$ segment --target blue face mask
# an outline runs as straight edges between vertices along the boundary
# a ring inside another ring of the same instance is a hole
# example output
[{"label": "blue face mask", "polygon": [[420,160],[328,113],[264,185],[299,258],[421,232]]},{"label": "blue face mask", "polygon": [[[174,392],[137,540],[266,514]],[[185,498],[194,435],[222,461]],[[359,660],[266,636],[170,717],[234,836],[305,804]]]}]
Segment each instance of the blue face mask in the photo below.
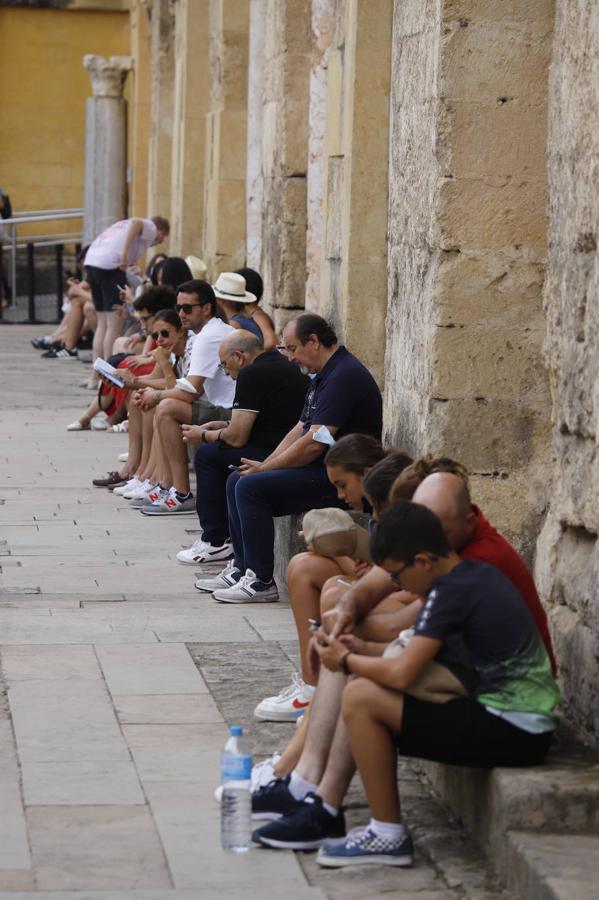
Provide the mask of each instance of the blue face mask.
[{"label": "blue face mask", "polygon": [[317,377],[317,373],[306,373],[311,380],[315,379]]}]

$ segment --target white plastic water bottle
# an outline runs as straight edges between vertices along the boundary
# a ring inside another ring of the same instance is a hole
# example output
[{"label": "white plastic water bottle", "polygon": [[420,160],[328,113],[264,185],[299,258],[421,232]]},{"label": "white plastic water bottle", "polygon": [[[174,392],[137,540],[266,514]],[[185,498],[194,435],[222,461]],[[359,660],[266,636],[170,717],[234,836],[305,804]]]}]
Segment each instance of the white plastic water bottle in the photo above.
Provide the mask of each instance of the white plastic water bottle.
[{"label": "white plastic water bottle", "polygon": [[221,804],[221,842],[223,849],[238,852],[248,851],[251,845],[251,801],[250,784],[252,764],[252,758],[249,747],[243,737],[243,729],[239,726],[232,726],[221,757],[221,781],[223,790]]}]

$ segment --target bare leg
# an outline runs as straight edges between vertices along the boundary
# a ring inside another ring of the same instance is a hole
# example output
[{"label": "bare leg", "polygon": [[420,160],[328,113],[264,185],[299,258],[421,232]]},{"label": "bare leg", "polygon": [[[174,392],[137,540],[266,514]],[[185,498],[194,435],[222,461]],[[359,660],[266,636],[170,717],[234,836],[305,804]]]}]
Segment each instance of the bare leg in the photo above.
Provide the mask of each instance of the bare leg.
[{"label": "bare leg", "polygon": [[135,404],[131,404],[129,410],[128,443],[128,458],[126,463],[123,468],[123,472],[134,474],[140,469],[140,464],[142,456],[142,425],[143,413]]},{"label": "bare leg", "polygon": [[85,326],[85,330],[90,330],[95,332],[98,322],[96,309],[92,301],[87,300],[84,304]]},{"label": "bare leg", "polygon": [[108,313],[104,312],[97,312],[97,326],[94,334],[93,347],[92,349],[94,362],[97,357],[105,358],[104,355],[104,339],[105,339],[108,322]]},{"label": "bare leg", "polygon": [[148,468],[152,450],[154,429],[154,410],[150,410],[142,413],[142,448],[141,461],[139,466],[140,471],[144,471]]},{"label": "bare leg", "polygon": [[104,338],[103,347],[104,358],[107,359],[113,354],[113,346],[115,341],[121,334],[123,326],[123,320],[116,312],[103,313],[107,318],[106,330]]},{"label": "bare leg", "polygon": [[302,676],[306,684],[315,684],[316,680],[310,673],[308,662],[308,646],[311,635],[308,626],[308,618],[319,619],[320,595],[323,586],[328,579],[343,572],[340,565],[334,560],[320,556],[310,551],[294,555],[287,568],[286,578],[299,641]]},{"label": "bare leg", "polygon": [[293,736],[283,751],[280,758],[274,768],[275,775],[279,778],[284,778],[294,769],[299,761],[304,745],[307,733],[310,709],[308,709],[301,720],[299,724],[294,730]]},{"label": "bare leg", "polygon": [[328,758],[326,768],[319,784],[317,793],[322,797],[325,802],[336,808],[340,808],[356,769],[355,761],[352,754],[346,727],[341,715],[338,720]]},{"label": "bare leg", "polygon": [[176,490],[182,493],[187,493],[190,489],[187,448],[183,441],[180,427],[181,423],[191,424],[192,406],[184,401],[168,399],[160,403],[157,408],[155,418],[155,426],[159,435],[164,459],[168,461],[172,476],[172,484]]},{"label": "bare leg", "polygon": [[168,487],[172,486],[172,478],[168,461],[165,456],[160,433],[154,421],[154,430],[150,458],[148,464],[148,469],[151,473],[144,471],[142,475],[155,483],[159,483],[164,487]]},{"label": "bare leg", "polygon": [[84,316],[83,311],[83,307],[84,303],[82,298],[71,298],[71,308],[69,312],[66,332],[64,340],[65,346],[69,349],[74,349],[81,335]]},{"label": "bare leg", "polygon": [[311,704],[306,740],[296,770],[299,775],[309,782],[318,784],[324,774],[341,707],[341,699],[347,679],[343,673],[334,673],[321,668],[317,690]]},{"label": "bare leg", "polygon": [[352,750],[366,793],[373,818],[383,822],[400,823],[400,807],[396,776],[397,764],[397,752],[392,735],[392,729],[400,730],[403,712],[403,694],[384,688],[365,678],[357,678],[348,684],[343,695],[343,717],[347,727]]}]

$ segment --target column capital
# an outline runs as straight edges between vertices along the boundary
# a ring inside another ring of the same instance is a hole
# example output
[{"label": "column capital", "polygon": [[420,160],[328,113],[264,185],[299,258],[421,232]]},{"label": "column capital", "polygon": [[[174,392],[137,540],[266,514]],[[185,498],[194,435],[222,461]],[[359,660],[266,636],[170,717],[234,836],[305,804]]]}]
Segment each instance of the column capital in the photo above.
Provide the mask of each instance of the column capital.
[{"label": "column capital", "polygon": [[132,58],[128,56],[114,56],[108,57],[92,54],[86,54],[83,59],[83,65],[89,73],[91,80],[93,96],[102,97],[111,97],[122,98],[124,85],[128,73],[133,65]]}]

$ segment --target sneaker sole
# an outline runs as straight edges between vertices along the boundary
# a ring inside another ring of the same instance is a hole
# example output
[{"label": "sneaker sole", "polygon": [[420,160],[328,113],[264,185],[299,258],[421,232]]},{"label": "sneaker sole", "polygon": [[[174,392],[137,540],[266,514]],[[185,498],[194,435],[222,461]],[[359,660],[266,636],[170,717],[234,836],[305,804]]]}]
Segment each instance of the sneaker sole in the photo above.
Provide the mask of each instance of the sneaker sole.
[{"label": "sneaker sole", "polygon": [[159,509],[159,510],[144,508],[141,509],[142,514],[150,516],[186,515],[197,515],[197,512],[194,506],[194,509],[184,510]]},{"label": "sneaker sole", "polygon": [[331,868],[346,867],[354,865],[388,865],[400,867],[409,867],[413,865],[413,860],[411,856],[393,856],[379,854],[370,856],[341,858],[341,857],[317,856],[316,861],[318,865]]},{"label": "sneaker sole", "polygon": [[279,849],[306,850],[312,850],[319,849],[325,840],[330,839],[324,837],[318,840],[306,841],[282,841],[264,837],[258,837],[257,842],[266,846]]},{"label": "sneaker sole", "polygon": [[[177,561],[183,565],[190,565],[197,566],[203,564],[209,564],[212,562],[220,562],[229,560],[233,558],[233,553],[232,551],[226,555],[217,555],[209,557],[198,556],[191,561],[187,560],[183,560],[177,557]],[[216,588],[217,591],[220,588]]]},{"label": "sneaker sole", "polygon": [[276,821],[282,817],[281,813],[270,812],[266,812],[262,813],[258,812],[259,813],[252,813],[251,817],[252,821]]},{"label": "sneaker sole", "polygon": [[269,713],[256,710],[254,712],[254,718],[260,721],[268,721],[284,723],[287,722],[294,724],[309,708],[309,704],[305,708],[286,713],[282,712],[279,713],[275,712]]},{"label": "sneaker sole", "polygon": [[266,597],[261,597],[257,594],[251,597],[242,599],[240,598],[235,599],[231,598],[220,598],[216,596],[216,591],[212,595],[215,600],[222,603],[236,604],[239,605],[243,604],[279,602],[279,594]]}]

